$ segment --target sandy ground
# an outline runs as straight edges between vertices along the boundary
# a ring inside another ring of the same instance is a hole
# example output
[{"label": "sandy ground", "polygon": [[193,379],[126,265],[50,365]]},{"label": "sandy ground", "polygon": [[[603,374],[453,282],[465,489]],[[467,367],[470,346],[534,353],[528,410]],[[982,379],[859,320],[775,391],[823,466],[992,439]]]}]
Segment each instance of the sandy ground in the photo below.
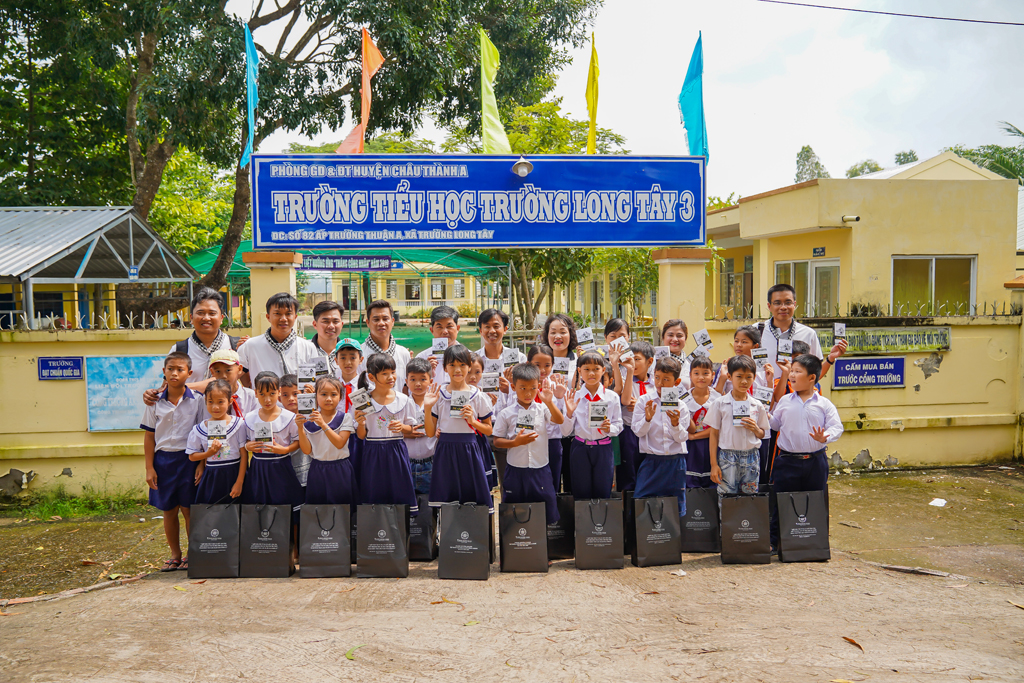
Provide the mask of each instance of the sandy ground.
[{"label": "sandy ground", "polygon": [[[1012,472],[972,470],[909,474],[904,481],[833,482],[834,559],[831,563],[722,566],[717,556],[684,556],[682,566],[583,572],[568,562],[556,563],[549,574],[500,574],[494,564],[488,582],[438,581],[435,564],[414,564],[408,580],[302,579],[189,581],[183,572],[151,575],[133,584],[49,602],[9,605],[0,621],[0,680],[5,681],[304,681],[625,681],[656,680],[761,681],[1024,681],[1024,609],[1021,558],[1022,475]],[[934,557],[921,565],[961,571],[949,577],[910,575],[886,570],[865,558],[889,561]],[[963,514],[968,498],[995,506],[986,513]],[[933,489],[947,492],[948,508],[927,508]],[[986,500],[974,490],[992,492]]]}]

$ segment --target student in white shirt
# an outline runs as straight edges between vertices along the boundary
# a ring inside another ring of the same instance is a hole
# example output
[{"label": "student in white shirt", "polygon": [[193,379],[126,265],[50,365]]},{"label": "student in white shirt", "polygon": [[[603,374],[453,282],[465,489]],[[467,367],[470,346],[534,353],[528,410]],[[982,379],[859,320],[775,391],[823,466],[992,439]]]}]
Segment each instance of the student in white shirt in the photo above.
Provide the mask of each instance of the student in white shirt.
[{"label": "student in white shirt", "polygon": [[[565,397],[568,392],[568,381],[562,375],[552,375],[553,359],[553,352],[551,348],[539,343],[531,347],[526,360],[539,369],[542,384],[546,380],[552,384],[555,404],[565,416]],[[548,444],[549,468],[552,478],[553,489],[556,495],[561,489],[563,470],[562,466],[563,458],[568,458],[568,453],[563,452],[563,437],[567,434],[571,434],[571,428],[572,420],[566,416],[563,423],[569,431],[563,434],[563,425],[550,424],[548,428]]]},{"label": "student in white shirt", "polygon": [[294,420],[298,426],[299,448],[311,458],[307,481],[305,503],[311,505],[354,505],[358,502],[356,474],[351,461],[349,446],[352,434],[356,429],[351,413],[343,411],[344,398],[342,385],[336,377],[326,376],[317,381],[316,390],[317,407],[308,418],[298,414]]},{"label": "student in white shirt", "polygon": [[[570,460],[572,492],[578,500],[595,499],[607,499],[611,495],[614,471],[614,459],[611,437],[617,436],[623,429],[620,398],[613,390],[603,387],[601,383],[606,367],[605,360],[595,352],[586,352],[580,358],[576,367],[584,386],[571,396],[566,396],[567,415],[572,418],[568,423],[575,431],[575,436],[571,443]],[[598,402],[604,405],[607,415],[599,426],[591,427],[589,419],[591,405]],[[563,433],[567,433],[569,428],[563,428]]]},{"label": "student in white shirt", "polygon": [[179,508],[185,521],[187,535],[190,518],[189,510],[195,498],[196,486],[196,463],[190,460],[186,452],[188,438],[193,426],[204,417],[204,398],[185,385],[191,371],[191,358],[186,354],[171,352],[164,361],[164,376],[166,388],[158,394],[154,404],[146,407],[140,428],[144,430],[144,450],[146,470],[146,482],[149,487],[149,504],[164,512],[163,525],[171,555],[160,571],[170,571],[178,569],[182,563],[178,514]]},{"label": "student in white shirt", "polygon": [[279,377],[296,373],[299,367],[308,363],[319,355],[317,349],[310,341],[298,336],[294,329],[299,303],[290,293],[282,292],[269,297],[266,304],[266,316],[270,325],[264,334],[252,338],[240,347],[239,356],[243,367],[252,378],[264,371],[274,372]]},{"label": "student in white shirt", "polygon": [[638,396],[632,417],[631,430],[638,437],[639,451],[644,457],[636,476],[635,498],[675,496],[679,503],[679,516],[685,516],[686,444],[690,422],[690,413],[681,399],[678,409],[662,411],[662,393],[664,389],[679,386],[681,364],[671,357],[659,359],[655,365],[653,390]]},{"label": "student in white shirt", "polygon": [[706,417],[708,410],[713,403],[721,398],[721,394],[713,389],[714,365],[707,355],[698,355],[688,364],[690,376],[690,389],[684,396],[684,401],[690,414],[690,423],[686,456],[687,468],[687,488],[709,488],[715,484],[711,480],[711,463],[709,445],[710,429],[706,423]]},{"label": "student in white shirt", "polygon": [[[821,361],[813,355],[807,354],[796,357],[791,363],[789,377],[794,392],[782,397],[776,405],[770,419],[771,428],[777,431],[777,452],[772,471],[773,490],[777,492],[824,491],[826,505],[828,501],[827,486],[829,467],[826,457],[826,446],[838,440],[844,431],[837,409],[829,400],[818,393],[815,387],[821,372]],[[778,546],[778,510],[772,514],[772,546]]]},{"label": "student in white shirt", "polygon": [[[195,500],[196,504],[215,504],[219,502],[236,502],[243,495],[244,487],[248,482],[247,476],[246,439],[244,420],[230,413],[231,387],[225,380],[216,379],[207,384],[205,392],[205,413],[209,418],[196,424],[189,436],[186,450],[191,460],[201,462],[198,486]],[[221,423],[225,429],[223,437],[212,436],[213,423]]]},{"label": "student in white shirt", "polygon": [[548,382],[541,383],[540,371],[533,364],[523,363],[514,367],[512,373],[513,388],[517,399],[516,403],[503,409],[498,415],[494,430],[495,446],[507,449],[507,463],[503,478],[502,503],[544,503],[547,524],[553,524],[559,521],[556,496],[548,467],[548,434],[550,425],[562,425],[564,417],[555,402],[552,388]]},{"label": "student in white shirt", "polygon": [[760,465],[760,445],[770,425],[767,410],[760,402],[751,398],[748,394],[756,375],[756,365],[753,359],[747,356],[735,356],[728,361],[727,369],[733,387],[731,392],[714,402],[708,410],[705,422],[710,428],[709,447],[711,458],[711,479],[718,485],[719,495],[736,494],[740,493],[750,495],[757,494]]},{"label": "student in white shirt", "polygon": [[[448,346],[458,344],[457,336],[460,330],[459,319],[459,314],[454,308],[447,306],[437,306],[431,311],[430,318],[431,324],[430,329],[433,339],[446,338]],[[439,356],[435,354],[431,346],[416,354],[416,358],[427,360],[431,364],[434,382],[440,385],[449,381]]]},{"label": "student in white shirt", "polygon": [[394,388],[397,392],[402,392],[405,386],[406,366],[411,359],[411,355],[408,349],[397,344],[392,333],[395,321],[394,314],[391,304],[385,300],[375,300],[368,305],[365,314],[370,334],[362,345],[362,351],[363,361],[359,368],[360,372],[366,369],[366,362],[370,356],[376,353],[383,353],[391,357],[396,364],[395,375],[396,382]]},{"label": "student in white shirt", "polygon": [[229,408],[229,414],[241,418],[260,407],[259,402],[253,389],[241,385],[240,378],[243,373],[242,365],[237,353],[229,349],[221,349],[212,355],[210,361],[210,374],[212,379],[222,379],[228,382],[233,391]]},{"label": "student in white shirt", "polygon": [[407,366],[406,386],[409,392],[409,396],[415,407],[415,426],[405,437],[416,495],[429,495],[433,464],[433,457],[437,441],[437,437],[427,438],[424,429],[424,399],[431,384],[432,370],[428,362],[421,358],[414,358]]}]

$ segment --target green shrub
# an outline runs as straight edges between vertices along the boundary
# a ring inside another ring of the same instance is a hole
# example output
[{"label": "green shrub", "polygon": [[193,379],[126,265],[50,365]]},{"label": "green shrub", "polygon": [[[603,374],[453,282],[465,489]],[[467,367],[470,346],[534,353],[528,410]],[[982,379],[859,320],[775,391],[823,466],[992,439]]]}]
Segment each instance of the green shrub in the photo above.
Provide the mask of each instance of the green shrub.
[{"label": "green shrub", "polygon": [[63,482],[32,493],[24,499],[17,514],[42,519],[58,516],[66,519],[85,516],[127,513],[146,503],[146,498],[137,488],[124,485],[98,487],[92,484],[84,484],[81,494],[75,495],[68,492]]},{"label": "green shrub", "polygon": [[470,302],[458,305],[456,309],[460,317],[460,320],[464,318],[468,320],[476,320],[480,314],[480,308],[476,305]]}]

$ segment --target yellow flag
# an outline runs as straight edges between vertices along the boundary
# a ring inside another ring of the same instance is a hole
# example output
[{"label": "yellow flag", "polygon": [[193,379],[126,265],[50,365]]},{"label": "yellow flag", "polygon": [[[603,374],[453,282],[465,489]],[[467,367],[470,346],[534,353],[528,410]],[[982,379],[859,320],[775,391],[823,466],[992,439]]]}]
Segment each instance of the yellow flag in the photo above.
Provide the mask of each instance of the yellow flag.
[{"label": "yellow flag", "polygon": [[586,91],[586,97],[589,114],[589,129],[587,145],[587,154],[596,154],[596,121],[598,101],[598,81],[599,73],[598,56],[596,50],[596,45],[593,32],[592,34],[592,51],[587,84]]},{"label": "yellow flag", "polygon": [[511,148],[505,131],[500,120],[493,86],[500,63],[500,57],[496,48],[482,28],[479,29],[481,48],[481,90],[482,112],[482,138],[484,154],[511,154]]}]

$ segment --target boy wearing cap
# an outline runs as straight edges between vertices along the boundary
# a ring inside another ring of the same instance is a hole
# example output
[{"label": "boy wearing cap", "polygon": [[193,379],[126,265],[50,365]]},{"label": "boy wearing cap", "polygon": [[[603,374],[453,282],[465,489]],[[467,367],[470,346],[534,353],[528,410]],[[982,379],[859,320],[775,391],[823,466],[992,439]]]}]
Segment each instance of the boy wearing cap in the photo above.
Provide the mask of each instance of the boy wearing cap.
[{"label": "boy wearing cap", "polygon": [[[457,337],[460,330],[459,319],[459,314],[454,308],[447,306],[437,306],[432,311],[430,317],[431,325],[430,330],[434,339],[441,338],[448,338],[448,347],[459,343]],[[433,372],[433,381],[439,385],[449,383],[449,378],[438,358],[434,353],[433,348],[427,348],[416,355],[416,358],[426,359],[430,364]]]},{"label": "boy wearing cap", "polygon": [[209,366],[211,377],[215,379],[224,379],[231,385],[232,391],[231,405],[228,414],[243,418],[250,412],[260,408],[259,402],[252,388],[241,386],[239,380],[243,372],[242,365],[237,352],[230,349],[221,349],[211,354]]}]

